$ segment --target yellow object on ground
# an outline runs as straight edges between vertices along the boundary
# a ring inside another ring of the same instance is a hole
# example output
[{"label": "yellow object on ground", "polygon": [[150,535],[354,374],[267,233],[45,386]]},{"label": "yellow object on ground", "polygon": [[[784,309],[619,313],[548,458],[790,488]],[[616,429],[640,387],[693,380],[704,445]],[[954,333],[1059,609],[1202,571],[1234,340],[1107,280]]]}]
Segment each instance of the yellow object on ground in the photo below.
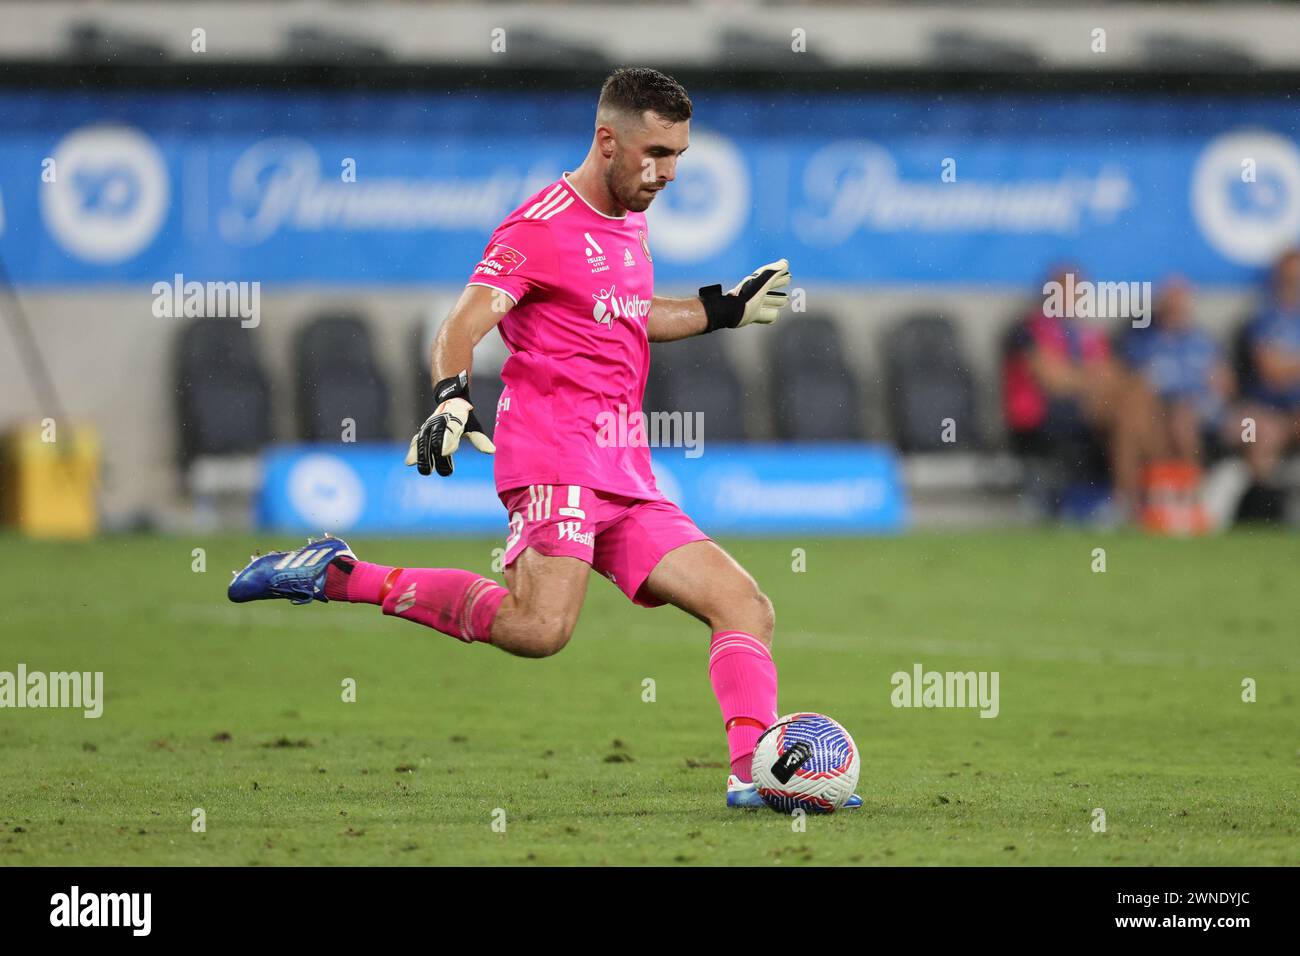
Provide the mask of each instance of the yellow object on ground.
[{"label": "yellow object on ground", "polygon": [[8,430],[0,441],[0,510],[5,524],[33,537],[48,538],[86,538],[95,535],[99,525],[98,495],[101,463],[100,444],[97,432],[89,426],[68,424],[46,419],[40,423],[17,425]]}]

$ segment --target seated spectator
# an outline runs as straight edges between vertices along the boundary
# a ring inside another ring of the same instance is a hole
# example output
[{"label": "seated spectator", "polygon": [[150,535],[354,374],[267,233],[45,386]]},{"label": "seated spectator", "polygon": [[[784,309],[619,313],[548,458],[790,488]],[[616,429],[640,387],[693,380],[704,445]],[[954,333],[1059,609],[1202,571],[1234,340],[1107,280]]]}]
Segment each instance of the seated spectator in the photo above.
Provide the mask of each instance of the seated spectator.
[{"label": "seated spectator", "polygon": [[1145,380],[1160,404],[1160,420],[1172,458],[1199,466],[1204,462],[1206,444],[1214,443],[1221,427],[1233,425],[1226,405],[1235,388],[1234,378],[1219,343],[1209,332],[1195,325],[1191,287],[1181,276],[1168,280],[1157,301],[1151,325],[1146,328],[1131,328],[1121,337],[1120,354],[1126,365]]},{"label": "seated spectator", "polygon": [[[1243,502],[1243,517],[1269,519],[1281,517],[1282,494],[1275,486],[1277,468],[1286,453],[1300,441],[1300,249],[1291,249],[1281,257],[1274,268],[1272,294],[1268,305],[1246,328],[1249,373],[1243,389],[1246,400],[1241,410],[1243,421],[1230,422],[1236,441],[1247,457],[1256,483]],[[1251,437],[1245,421],[1248,417],[1254,422],[1254,433]]]},{"label": "seated spectator", "polygon": [[[1167,455],[1167,433],[1160,427],[1157,400],[1145,382],[1113,359],[1103,331],[1068,317],[1052,315],[1040,304],[1013,329],[1004,364],[1004,410],[1016,447],[1051,454],[1085,440],[1096,442],[1106,453],[1118,515],[1124,518],[1136,515],[1140,504],[1142,469],[1146,462]],[[1053,278],[1065,286],[1064,270]]]}]

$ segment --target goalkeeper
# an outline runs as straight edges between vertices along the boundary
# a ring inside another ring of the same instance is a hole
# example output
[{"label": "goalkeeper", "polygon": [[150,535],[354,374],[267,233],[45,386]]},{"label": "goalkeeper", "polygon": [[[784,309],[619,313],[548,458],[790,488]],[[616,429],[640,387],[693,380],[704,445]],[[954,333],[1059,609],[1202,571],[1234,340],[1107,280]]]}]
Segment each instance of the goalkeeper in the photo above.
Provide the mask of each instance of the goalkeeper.
[{"label": "goalkeeper", "polygon": [[[751,576],[657,489],[646,444],[611,446],[596,424],[621,403],[632,415],[641,409],[652,344],[777,320],[791,280],[785,259],[765,265],[725,292],[715,284],[686,299],[654,296],[651,244],[644,210],[675,177],[678,160],[687,151],[692,103],[678,82],[652,69],[620,69],[602,88],[590,150],[581,165],[531,196],[497,228],[433,346],[435,409],[411,440],[407,461],[425,475],[452,476],[455,456],[467,439],[479,452],[496,453],[494,481],[509,518],[504,560],[506,587],[466,569],[400,568],[359,561],[340,539],[327,538],[297,550],[261,556],[236,575],[228,593],[234,602],[268,598],[365,603],[467,642],[487,642],[517,656],[544,657],[563,649],[576,626],[592,567],[634,602],[647,608],[672,603],[709,628],[709,676],[719,703],[731,760],[727,806],[762,807],[749,773],[758,736],[777,718],[777,673],[770,651],[774,625],[773,607]],[[505,387],[496,411],[496,449],[484,432],[469,389],[473,347],[495,327],[512,353],[501,371]]]}]

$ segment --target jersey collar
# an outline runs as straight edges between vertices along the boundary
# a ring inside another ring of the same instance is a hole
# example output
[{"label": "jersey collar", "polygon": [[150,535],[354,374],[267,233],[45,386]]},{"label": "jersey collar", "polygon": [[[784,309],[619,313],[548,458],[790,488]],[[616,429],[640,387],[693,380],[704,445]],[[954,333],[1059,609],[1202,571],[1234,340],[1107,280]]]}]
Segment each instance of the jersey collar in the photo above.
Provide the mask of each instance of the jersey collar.
[{"label": "jersey collar", "polygon": [[628,216],[626,209],[622,216],[611,216],[599,211],[587,201],[575,187],[570,183],[568,178],[570,173],[566,171],[562,173],[561,180],[566,189],[587,206],[593,213],[604,218],[619,221],[625,220]]}]

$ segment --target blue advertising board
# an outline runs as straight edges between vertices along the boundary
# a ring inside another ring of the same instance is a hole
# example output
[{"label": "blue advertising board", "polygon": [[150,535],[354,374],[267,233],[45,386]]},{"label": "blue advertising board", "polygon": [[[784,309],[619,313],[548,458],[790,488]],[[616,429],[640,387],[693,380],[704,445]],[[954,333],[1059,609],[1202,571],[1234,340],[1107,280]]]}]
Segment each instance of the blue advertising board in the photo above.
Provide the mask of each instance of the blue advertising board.
[{"label": "blue advertising board", "polygon": [[[667,448],[653,455],[656,480],[663,494],[680,505],[706,533],[724,535],[835,534],[887,533],[902,530],[908,515],[894,450],[877,445],[709,445],[705,454],[693,459]],[[265,529],[284,532],[451,535],[505,535],[508,517],[496,494],[490,457],[466,451],[457,456],[455,474],[447,479],[420,476],[415,469],[404,465],[405,445],[376,444],[279,446],[265,455],[263,484],[258,503],[258,524]]]},{"label": "blue advertising board", "polygon": [[[1300,115],[1285,97],[1048,94],[1003,96],[839,93],[737,94],[696,91],[691,149],[680,161],[678,180],[658,198],[648,215],[658,281],[665,286],[734,279],[758,263],[786,255],[800,282],[1028,284],[1056,260],[1066,259],[1109,281],[1155,280],[1177,271],[1205,284],[1251,282],[1282,246],[1300,238]],[[264,285],[461,283],[476,261],[492,228],[531,192],[582,160],[592,131],[592,95],[571,93],[329,93],[0,91],[0,254],[20,286],[172,281],[261,281]]]}]

